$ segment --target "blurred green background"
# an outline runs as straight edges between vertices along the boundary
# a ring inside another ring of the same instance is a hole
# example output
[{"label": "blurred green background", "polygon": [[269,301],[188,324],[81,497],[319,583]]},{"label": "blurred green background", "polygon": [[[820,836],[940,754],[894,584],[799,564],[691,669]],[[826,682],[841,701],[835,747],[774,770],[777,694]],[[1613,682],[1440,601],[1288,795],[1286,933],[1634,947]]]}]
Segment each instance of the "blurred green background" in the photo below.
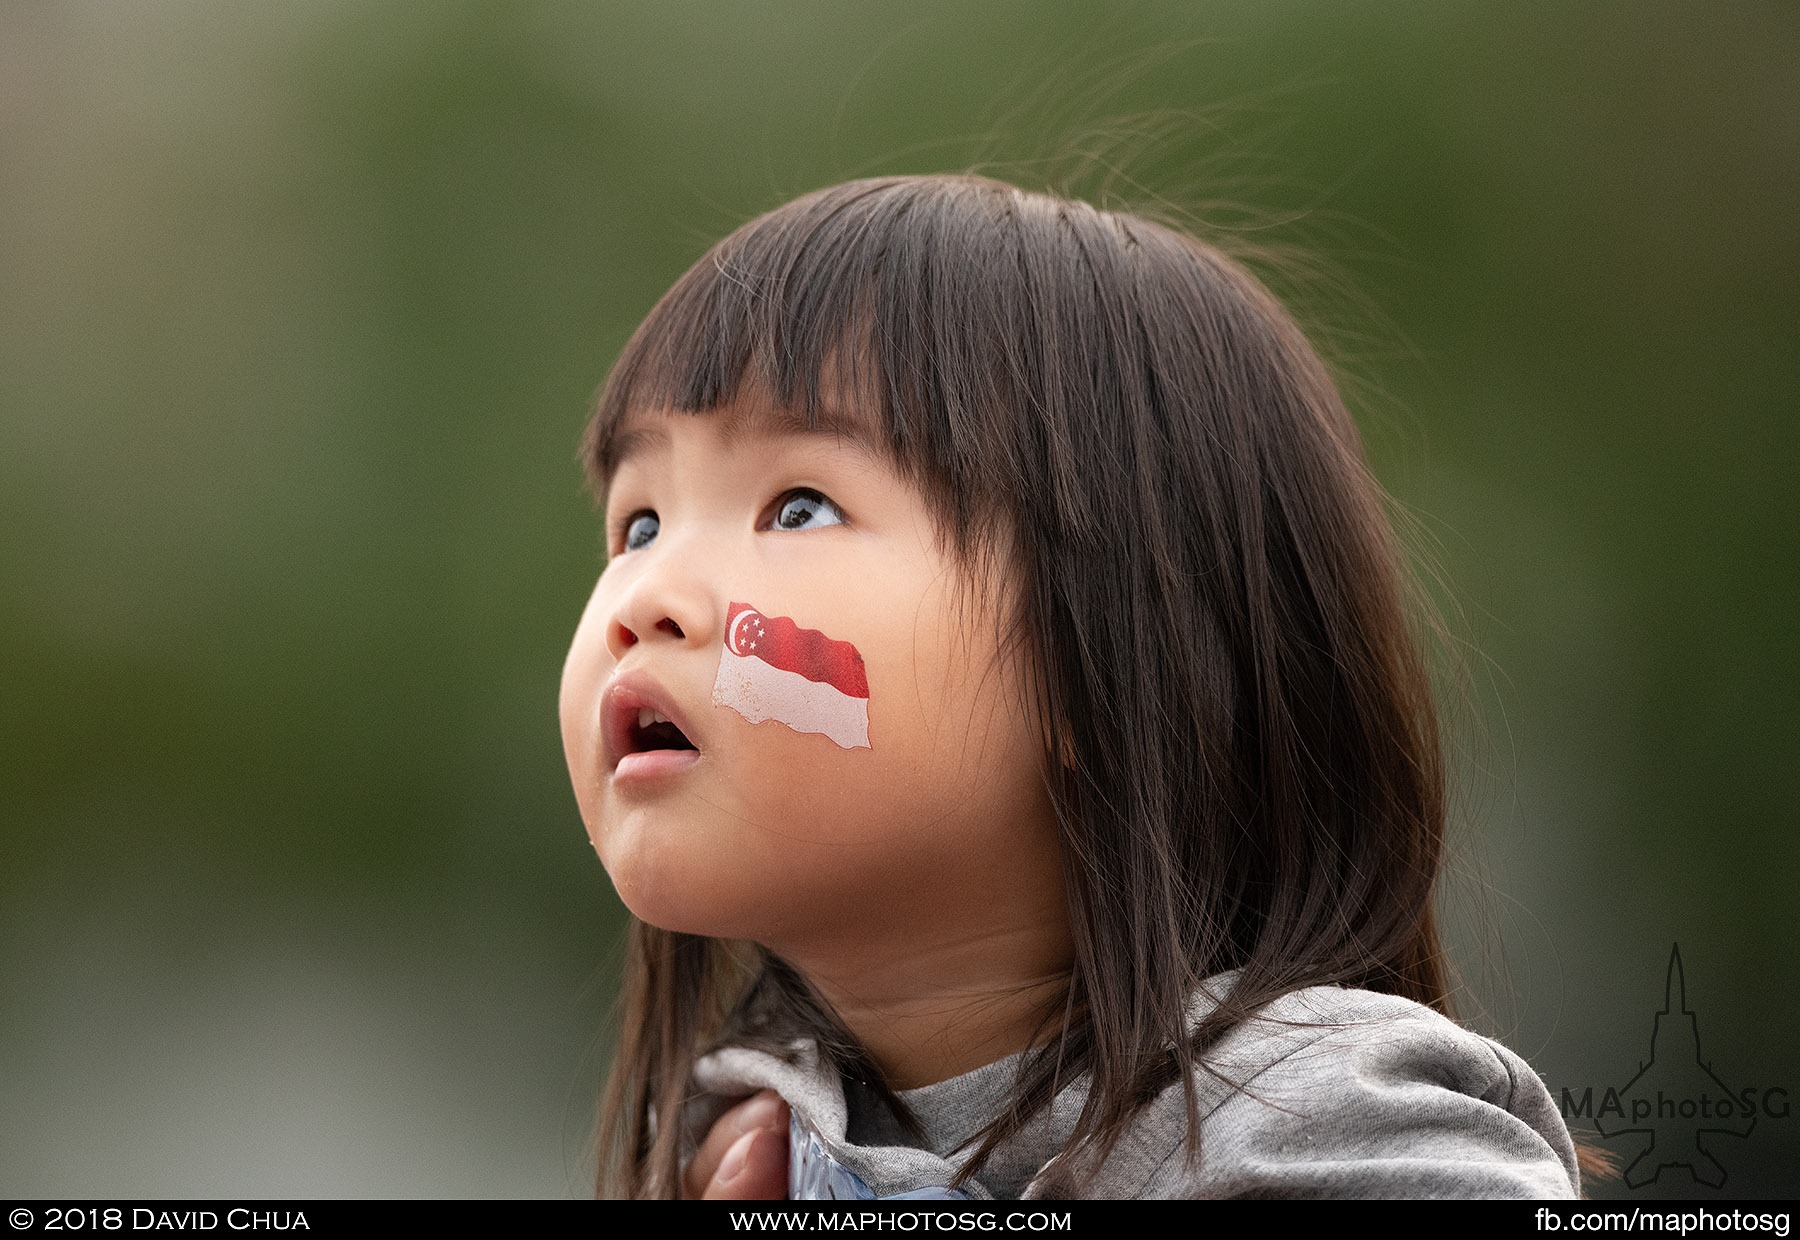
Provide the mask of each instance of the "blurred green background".
[{"label": "blurred green background", "polygon": [[[573,454],[588,401],[637,318],[713,238],[799,192],[858,174],[990,167],[1029,184],[1119,163],[1118,197],[1168,192],[1228,236],[1320,260],[1324,280],[1293,259],[1274,276],[1346,370],[1379,476],[1416,517],[1466,664],[1458,866],[1446,890],[1476,1014],[1555,1085],[1623,1085],[1648,1053],[1671,943],[1680,942],[1705,1056],[1733,1088],[1800,1090],[1795,604],[1800,603],[1796,332],[1800,319],[1800,9],[1791,4],[969,3],[66,3],[0,7],[0,731],[7,745],[0,799],[0,1191],[20,1195],[582,1195],[620,914],[567,791],[555,720],[560,660],[600,563],[600,535]],[[1800,1119],[1765,1115],[1748,1136],[1709,1138],[1735,1196],[1793,1192]],[[1639,1194],[1699,1192],[1679,1171]]]}]

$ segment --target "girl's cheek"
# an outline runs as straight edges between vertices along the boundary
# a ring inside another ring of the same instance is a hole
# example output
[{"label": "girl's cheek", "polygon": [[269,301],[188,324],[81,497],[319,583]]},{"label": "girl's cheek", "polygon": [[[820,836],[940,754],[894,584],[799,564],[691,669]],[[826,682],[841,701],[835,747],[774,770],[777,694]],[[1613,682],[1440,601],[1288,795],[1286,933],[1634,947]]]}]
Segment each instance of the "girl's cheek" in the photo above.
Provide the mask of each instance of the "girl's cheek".
[{"label": "girl's cheek", "polygon": [[604,641],[600,601],[597,593],[579,623],[564,665],[559,694],[559,723],[571,782],[585,820],[591,824],[591,809],[599,803],[602,756],[598,700],[613,662]]}]

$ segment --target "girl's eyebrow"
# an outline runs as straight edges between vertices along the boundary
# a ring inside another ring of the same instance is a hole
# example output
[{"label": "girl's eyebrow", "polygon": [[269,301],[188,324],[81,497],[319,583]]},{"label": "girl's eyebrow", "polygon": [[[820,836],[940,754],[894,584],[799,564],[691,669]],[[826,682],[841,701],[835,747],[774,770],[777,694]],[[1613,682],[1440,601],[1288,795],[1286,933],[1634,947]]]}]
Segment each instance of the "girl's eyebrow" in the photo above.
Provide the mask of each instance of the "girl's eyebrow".
[{"label": "girl's eyebrow", "polygon": [[666,431],[657,426],[641,425],[615,433],[606,446],[605,474],[609,478],[631,457],[653,447],[667,445],[669,437]]},{"label": "girl's eyebrow", "polygon": [[724,431],[727,445],[734,446],[749,433],[807,438],[830,435],[842,444],[878,461],[886,461],[887,450],[871,420],[865,416],[857,416],[833,407],[823,407],[814,410],[810,418],[803,410],[784,408],[733,418]]},{"label": "girl's eyebrow", "polygon": [[[799,438],[834,437],[842,445],[877,462],[885,462],[889,452],[869,419],[828,407],[817,410],[810,420],[802,410],[784,409],[728,415],[723,434],[725,446],[735,448],[749,435],[790,436]],[[609,479],[631,458],[645,451],[668,446],[669,434],[659,423],[636,420],[614,434],[606,446],[605,477]]]}]

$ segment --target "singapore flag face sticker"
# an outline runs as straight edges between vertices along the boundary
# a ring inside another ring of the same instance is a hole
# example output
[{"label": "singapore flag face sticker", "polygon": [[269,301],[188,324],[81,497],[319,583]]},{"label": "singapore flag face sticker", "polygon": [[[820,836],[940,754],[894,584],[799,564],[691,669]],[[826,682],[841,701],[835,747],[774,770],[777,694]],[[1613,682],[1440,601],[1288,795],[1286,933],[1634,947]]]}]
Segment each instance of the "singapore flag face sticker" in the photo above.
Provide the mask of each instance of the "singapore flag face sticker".
[{"label": "singapore flag face sticker", "polygon": [[868,735],[868,686],[862,658],[852,643],[833,639],[818,631],[800,628],[790,618],[766,616],[744,603],[729,604],[721,659],[712,695],[715,704],[733,709],[752,724],[775,720],[798,732],[822,734],[844,749],[871,747]]}]

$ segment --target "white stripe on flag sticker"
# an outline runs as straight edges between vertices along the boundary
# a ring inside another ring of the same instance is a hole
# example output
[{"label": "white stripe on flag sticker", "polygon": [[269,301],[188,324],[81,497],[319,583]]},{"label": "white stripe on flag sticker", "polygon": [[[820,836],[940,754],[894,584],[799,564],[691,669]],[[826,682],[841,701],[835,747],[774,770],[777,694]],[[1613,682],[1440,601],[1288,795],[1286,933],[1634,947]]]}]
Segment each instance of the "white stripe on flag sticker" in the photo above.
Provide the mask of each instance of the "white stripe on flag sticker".
[{"label": "white stripe on flag sticker", "polygon": [[860,654],[852,645],[800,627],[787,617],[767,617],[745,604],[733,602],[729,607],[720,663],[712,694],[715,705],[731,708],[752,724],[775,720],[798,732],[821,734],[843,748],[871,748],[868,732],[868,691]]}]

